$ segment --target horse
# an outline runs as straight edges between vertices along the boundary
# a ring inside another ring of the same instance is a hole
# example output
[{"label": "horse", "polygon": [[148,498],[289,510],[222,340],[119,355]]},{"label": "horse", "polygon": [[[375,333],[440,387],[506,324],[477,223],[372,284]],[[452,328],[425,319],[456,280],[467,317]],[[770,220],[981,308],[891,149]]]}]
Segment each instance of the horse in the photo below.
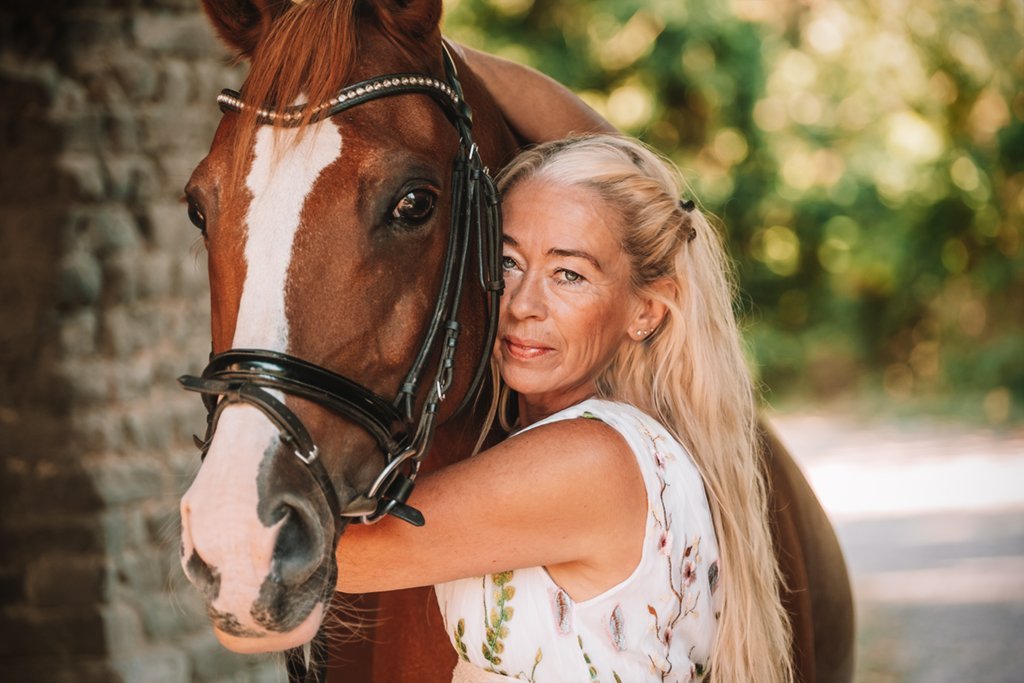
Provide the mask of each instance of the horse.
[{"label": "horse", "polygon": [[[197,439],[204,460],[181,502],[183,571],[204,597],[215,634],[227,648],[240,652],[290,650],[289,675],[320,681],[325,647],[312,647],[308,673],[295,652],[333,627],[330,607],[337,571],[334,548],[348,523],[371,523],[386,514],[422,524],[409,496],[417,473],[444,466],[470,453],[483,425],[490,388],[484,377],[500,280],[493,267],[498,203],[485,168],[499,169],[525,144],[574,132],[611,129],[565,89],[527,69],[498,62],[446,41],[440,33],[441,0],[202,0],[207,16],[224,42],[251,65],[242,93],[226,91],[218,100],[224,113],[210,148],[186,185],[189,215],[208,248],[212,353],[203,375],[182,377],[184,388],[201,393],[208,412],[206,435]],[[831,526],[805,480],[781,443],[765,430],[777,545],[793,627],[795,663],[802,682],[848,683],[852,675],[853,611],[845,563]],[[429,588],[349,598],[372,616],[355,644],[330,643],[331,672],[348,681],[448,681],[455,659]],[[521,86],[526,96],[518,107],[506,91]]]}]

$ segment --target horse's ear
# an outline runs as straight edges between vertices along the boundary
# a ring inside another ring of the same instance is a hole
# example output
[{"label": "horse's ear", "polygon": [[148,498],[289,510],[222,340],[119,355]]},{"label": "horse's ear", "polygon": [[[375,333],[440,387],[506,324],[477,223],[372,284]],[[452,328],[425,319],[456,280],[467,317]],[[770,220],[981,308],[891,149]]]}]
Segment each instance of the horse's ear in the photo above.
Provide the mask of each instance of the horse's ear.
[{"label": "horse's ear", "polygon": [[206,13],[220,37],[243,57],[251,57],[262,37],[274,19],[289,7],[291,3],[278,0],[202,0]]},{"label": "horse's ear", "polygon": [[386,28],[393,32],[397,31],[417,40],[422,40],[428,37],[438,28],[442,13],[443,4],[442,0],[379,0],[375,2],[363,2],[372,8]]}]

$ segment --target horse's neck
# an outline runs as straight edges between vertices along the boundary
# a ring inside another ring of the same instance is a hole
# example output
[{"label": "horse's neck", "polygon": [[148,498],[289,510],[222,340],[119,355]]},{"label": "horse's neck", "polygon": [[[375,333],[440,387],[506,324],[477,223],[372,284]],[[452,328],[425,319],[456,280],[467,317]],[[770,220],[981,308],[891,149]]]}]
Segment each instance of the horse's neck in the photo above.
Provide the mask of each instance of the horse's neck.
[{"label": "horse's neck", "polygon": [[[470,456],[479,439],[486,416],[487,408],[490,398],[485,392],[475,404],[467,407],[460,415],[454,416],[438,426],[429,455],[423,462],[424,471],[432,471],[452,464]],[[486,446],[493,445],[494,438],[485,442]]]}]

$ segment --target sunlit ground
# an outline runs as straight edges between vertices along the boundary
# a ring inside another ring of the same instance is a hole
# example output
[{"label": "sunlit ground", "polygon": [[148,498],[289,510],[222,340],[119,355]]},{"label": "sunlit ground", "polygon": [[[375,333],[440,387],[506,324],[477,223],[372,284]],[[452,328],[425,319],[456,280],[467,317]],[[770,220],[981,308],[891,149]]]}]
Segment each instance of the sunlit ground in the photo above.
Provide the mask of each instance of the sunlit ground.
[{"label": "sunlit ground", "polygon": [[1024,428],[1000,432],[983,430],[971,431],[962,427],[929,422],[857,424],[834,416],[810,415],[781,415],[773,421],[787,444],[793,449],[820,499],[835,521],[872,517],[882,517],[946,511],[986,511],[1017,508],[1024,509]]},{"label": "sunlit ground", "polygon": [[1021,683],[1024,669],[1024,428],[996,431],[967,428],[935,421],[875,421],[862,423],[836,415],[790,413],[776,416],[774,426],[792,450],[836,526],[853,579],[858,612],[858,682],[940,683],[973,680],[995,683]]}]

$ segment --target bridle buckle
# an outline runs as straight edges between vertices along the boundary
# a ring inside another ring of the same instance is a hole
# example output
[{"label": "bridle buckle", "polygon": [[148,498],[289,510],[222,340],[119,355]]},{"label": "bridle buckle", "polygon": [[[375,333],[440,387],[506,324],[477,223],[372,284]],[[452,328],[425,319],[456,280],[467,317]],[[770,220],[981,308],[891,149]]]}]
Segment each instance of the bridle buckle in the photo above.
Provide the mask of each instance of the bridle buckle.
[{"label": "bridle buckle", "polygon": [[318,459],[319,455],[319,449],[317,445],[314,445],[311,451],[306,454],[302,453],[299,449],[294,449],[294,455],[303,463],[308,466]]}]

